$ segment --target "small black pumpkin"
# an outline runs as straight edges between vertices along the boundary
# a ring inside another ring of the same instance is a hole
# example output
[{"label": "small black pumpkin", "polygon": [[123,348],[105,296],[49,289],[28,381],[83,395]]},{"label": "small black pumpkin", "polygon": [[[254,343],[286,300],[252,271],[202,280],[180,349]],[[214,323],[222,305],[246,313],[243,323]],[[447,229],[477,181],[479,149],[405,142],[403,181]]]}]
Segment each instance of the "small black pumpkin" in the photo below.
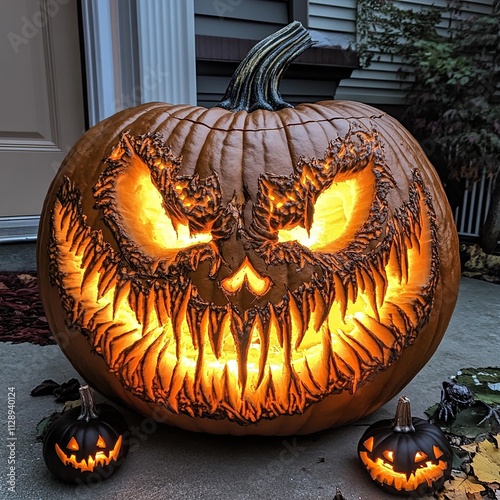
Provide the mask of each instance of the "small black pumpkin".
[{"label": "small black pumpkin", "polygon": [[69,483],[94,483],[107,478],[115,472],[121,465],[128,452],[128,427],[120,413],[108,404],[94,405],[92,393],[88,385],[80,387],[81,408],[74,408],[66,412],[50,426],[45,436],[43,444],[43,456],[48,469],[58,478]]},{"label": "small black pumpkin", "polygon": [[411,416],[410,400],[404,396],[399,399],[394,420],[382,420],[371,425],[362,436],[358,445],[358,456],[373,480],[389,493],[416,496],[429,494],[439,489],[449,477],[451,472],[453,451],[446,437],[440,428],[423,419]]}]

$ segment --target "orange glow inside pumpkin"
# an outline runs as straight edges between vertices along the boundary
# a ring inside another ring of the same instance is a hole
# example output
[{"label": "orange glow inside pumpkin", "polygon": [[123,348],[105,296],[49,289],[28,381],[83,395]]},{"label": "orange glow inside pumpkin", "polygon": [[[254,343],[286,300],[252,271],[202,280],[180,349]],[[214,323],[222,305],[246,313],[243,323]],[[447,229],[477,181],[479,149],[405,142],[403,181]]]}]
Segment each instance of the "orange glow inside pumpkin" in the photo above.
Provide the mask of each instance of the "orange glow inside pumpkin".
[{"label": "orange glow inside pumpkin", "polygon": [[[391,486],[400,491],[415,491],[421,484],[426,483],[431,486],[439,479],[443,476],[447,468],[447,463],[441,460],[436,464],[429,461],[420,464],[416,470],[408,474],[394,471],[393,465],[379,457],[374,460],[368,457],[368,453],[364,451],[360,453],[360,457],[370,474],[373,480],[381,484]],[[383,453],[386,458],[395,456],[393,451],[388,450]],[[421,462],[424,460],[421,456],[419,460]]]},{"label": "orange glow inside pumpkin", "polygon": [[[151,182],[150,171],[136,158],[132,158],[133,165],[125,175],[118,176],[116,191],[118,195],[117,203],[120,208],[120,215],[126,221],[134,221],[126,225],[133,241],[154,257],[163,258],[180,250],[201,243],[208,243],[213,239],[208,228],[206,232],[192,233],[188,225],[180,223],[174,224],[172,220],[168,217],[162,204],[162,196]],[[178,185],[176,189],[182,192],[182,186]]]},{"label": "orange glow inside pumpkin", "polygon": [[[107,454],[103,451],[96,451],[94,456],[89,455],[87,458],[77,459],[75,454],[66,455],[59,445],[55,443],[55,450],[57,455],[63,464],[74,467],[82,472],[88,471],[92,472],[96,466],[105,466],[110,464],[112,460],[117,461],[121,449],[122,441],[122,437],[120,434],[112,450]],[[73,451],[79,451],[79,446],[75,438],[73,436],[68,443],[67,448]],[[100,448],[105,448],[106,444],[103,438],[99,435],[96,446]]]},{"label": "orange glow inside pumpkin", "polygon": [[314,222],[309,231],[303,227],[297,226],[291,229],[282,229],[278,231],[278,242],[296,241],[308,248],[315,251],[326,251],[333,252],[343,247],[345,243],[352,240],[355,232],[366,218],[372,204],[372,172],[368,170],[353,178],[345,178],[334,183],[319,196],[314,207]]},{"label": "orange glow inside pumpkin", "polygon": [[228,293],[235,293],[241,289],[245,284],[253,294],[257,296],[261,296],[265,294],[269,288],[271,284],[270,278],[261,276],[254,268],[246,256],[239,269],[230,276],[221,281],[221,285]]},{"label": "orange glow inside pumpkin", "polygon": [[[110,329],[98,328],[92,341],[97,351],[102,353],[111,369],[119,371],[132,387],[141,386],[148,397],[155,398],[155,378],[173,394],[184,384],[201,386],[206,393],[212,395],[214,409],[228,397],[237,408],[239,400],[250,399],[255,407],[266,402],[268,382],[273,381],[274,399],[279,402],[288,400],[291,374],[283,360],[290,357],[293,368],[306,386],[327,388],[328,382],[327,361],[332,352],[350,368],[354,390],[359,382],[362,363],[386,363],[395,339],[390,329],[384,326],[394,321],[403,332],[408,328],[395,308],[402,308],[415,325],[420,320],[410,302],[415,300],[428,277],[431,259],[430,230],[425,205],[420,205],[422,225],[419,241],[412,235],[414,243],[401,258],[393,247],[385,271],[386,283],[376,272],[373,276],[375,287],[366,286],[355,294],[350,288],[333,303],[325,321],[321,322],[326,307],[318,292],[315,296],[316,305],[304,334],[300,334],[299,324],[302,320],[298,307],[290,299],[291,341],[289,347],[281,337],[277,316],[271,315],[268,331],[269,345],[265,346],[263,327],[257,316],[251,328],[251,338],[245,370],[245,384],[241,383],[241,368],[238,364],[238,351],[231,329],[231,316],[229,312],[221,321],[222,338],[220,352],[213,346],[205,328],[201,327],[202,337],[194,341],[186,317],[188,294],[181,306],[180,342],[172,341],[174,328],[170,318],[160,325],[156,311],[162,304],[146,304],[144,322],[140,323],[128,300],[129,284],[118,295],[112,286],[103,295],[98,292],[100,274],[98,264],[89,273],[81,255],[61,260],[61,271],[65,273],[69,289],[74,289],[85,306],[85,322],[97,313],[101,324],[110,325]],[[157,191],[150,187],[149,173],[142,172],[119,179],[120,205],[123,217],[131,221],[128,226],[135,240],[148,247],[149,254],[164,257],[170,249],[200,242],[202,238],[210,238],[210,234],[188,235],[188,228],[179,226],[176,232],[161,206]],[[345,228],[348,218],[362,217],[371,200],[356,199],[348,193],[345,203],[337,200],[334,222],[323,220],[321,230],[312,229],[309,239],[315,239],[312,245],[340,245],[343,238],[327,240],[317,234],[335,235],[340,227],[344,238],[350,238],[353,231]],[[268,278],[260,276],[246,260],[238,270],[223,282],[229,291],[236,290],[245,282],[258,295],[264,293],[268,285]],[[56,226],[61,234],[71,232],[68,222],[58,201],[56,205]],[[324,205],[320,195],[316,223],[328,217],[320,210],[327,210],[330,195],[325,192]],[[59,243],[63,253],[72,254],[71,244],[62,238]],[[167,402],[175,411],[178,402],[173,398]],[[208,309],[200,324],[208,325]],[[292,238],[291,232],[281,232],[281,238]],[[352,348],[359,344],[363,345],[362,349]],[[155,301],[152,293],[148,300]]]},{"label": "orange glow inside pumpkin", "polygon": [[[421,291],[428,285],[433,259],[433,229],[426,194],[420,184],[414,183],[415,195],[412,205],[407,199],[388,204],[387,225],[392,224],[397,215],[390,211],[405,210],[406,227],[394,224],[384,259],[367,262],[364,267],[354,267],[353,285],[332,272],[335,297],[329,305],[319,289],[311,286],[306,297],[309,315],[304,320],[303,307],[286,288],[286,275],[282,302],[286,301],[287,318],[279,317],[278,305],[269,301],[266,326],[258,313],[235,316],[230,304],[215,318],[209,305],[196,318],[196,328],[190,327],[189,302],[199,296],[192,282],[175,296],[176,320],[170,316],[173,298],[152,287],[134,303],[131,281],[116,282],[117,273],[104,268],[107,253],[85,252],[94,245],[89,228],[79,232],[69,212],[72,208],[57,199],[53,212],[54,236],[59,253],[58,266],[67,292],[79,307],[78,322],[91,332],[90,342],[97,353],[101,354],[110,371],[117,374],[125,386],[140,393],[141,397],[166,404],[170,410],[195,416],[196,405],[184,404],[185,400],[195,401],[209,414],[224,410],[230,418],[253,422],[268,414],[304,411],[308,394],[321,397],[338,388],[354,391],[367,375],[387,367],[397,356],[407,341],[404,337],[418,330],[422,322],[420,311],[427,306]],[[190,258],[196,260],[196,253],[206,242],[214,246],[210,225],[197,224],[194,231],[182,213],[169,217],[162,195],[152,181],[150,169],[138,154],[124,155],[124,149],[117,147],[110,158],[127,157],[126,173],[113,176],[114,212],[121,230],[134,247],[166,268],[182,250],[190,249]],[[284,218],[284,228],[277,230],[277,240],[269,245],[298,244],[315,254],[339,254],[358,238],[358,232],[370,217],[374,202],[375,169],[372,165],[356,170],[339,171],[332,183],[310,200],[314,207],[309,231],[292,217]],[[224,292],[235,294],[245,287],[257,298],[263,298],[277,276],[258,272],[246,256],[239,267],[217,284]],[[220,201],[209,191],[192,192],[185,186],[197,176],[175,176],[159,157],[153,163],[159,172],[170,175],[169,184],[186,209],[193,196],[199,196],[195,205],[204,214],[215,214]],[[269,217],[278,212],[292,190],[278,191],[269,204]],[[305,168],[298,182],[299,187],[319,181]],[[214,321],[217,321],[218,336],[212,334]],[[375,236],[373,246],[381,244]]]}]

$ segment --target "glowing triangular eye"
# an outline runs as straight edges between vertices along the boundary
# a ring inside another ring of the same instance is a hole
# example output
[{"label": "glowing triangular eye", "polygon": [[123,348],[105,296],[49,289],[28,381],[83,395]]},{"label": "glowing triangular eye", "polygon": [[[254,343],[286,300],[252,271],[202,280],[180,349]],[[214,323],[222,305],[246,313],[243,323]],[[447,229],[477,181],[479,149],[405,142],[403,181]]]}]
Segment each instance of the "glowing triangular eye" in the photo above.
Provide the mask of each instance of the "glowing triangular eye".
[{"label": "glowing triangular eye", "polygon": [[96,445],[97,447],[102,448],[106,448],[106,444],[104,439],[103,439],[101,435],[99,435],[98,438]]},{"label": "glowing triangular eye", "polygon": [[417,451],[415,455],[415,462],[419,462],[427,458],[427,456],[424,452],[420,451]]},{"label": "glowing triangular eye", "polygon": [[433,450],[435,458],[437,459],[441,457],[444,453],[441,449],[436,446],[433,446]]},{"label": "glowing triangular eye", "polygon": [[394,452],[392,451],[387,450],[383,452],[383,455],[388,461],[393,462],[394,458]]},{"label": "glowing triangular eye", "polygon": [[75,438],[73,436],[68,443],[67,446],[67,448],[74,451],[78,451],[79,450],[79,446]]},{"label": "glowing triangular eye", "polygon": [[373,451],[374,438],[372,437],[371,437],[366,440],[365,441],[363,444],[368,451],[371,452]]}]

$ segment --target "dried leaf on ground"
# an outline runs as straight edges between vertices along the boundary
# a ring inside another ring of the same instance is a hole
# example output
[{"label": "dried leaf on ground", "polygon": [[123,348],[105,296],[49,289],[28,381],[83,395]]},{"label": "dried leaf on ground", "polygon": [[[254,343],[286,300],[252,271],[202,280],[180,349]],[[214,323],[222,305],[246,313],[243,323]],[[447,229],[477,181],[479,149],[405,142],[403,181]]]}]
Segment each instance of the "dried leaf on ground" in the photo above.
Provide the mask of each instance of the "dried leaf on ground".
[{"label": "dried leaf on ground", "polygon": [[445,483],[445,488],[441,491],[437,497],[438,500],[482,500],[481,492],[485,492],[485,487],[474,479],[468,477],[466,478],[457,478],[450,480]]},{"label": "dried leaf on ground", "polygon": [[496,444],[486,440],[477,444],[477,450],[472,461],[472,466],[474,474],[479,481],[486,483],[491,483],[500,482],[500,450]]}]

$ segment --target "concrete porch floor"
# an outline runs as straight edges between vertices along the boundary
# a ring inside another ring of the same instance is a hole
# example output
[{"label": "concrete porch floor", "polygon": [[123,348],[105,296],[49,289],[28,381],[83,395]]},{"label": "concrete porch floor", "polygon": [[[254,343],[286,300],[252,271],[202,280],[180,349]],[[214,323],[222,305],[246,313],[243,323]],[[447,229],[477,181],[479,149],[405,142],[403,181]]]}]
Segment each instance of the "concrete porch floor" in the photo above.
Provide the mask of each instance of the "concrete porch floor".
[{"label": "concrete porch floor", "polygon": [[[36,424],[44,417],[61,409],[52,396],[33,398],[29,392],[46,378],[62,383],[75,376],[82,381],[57,346],[40,347],[29,344],[0,343],[0,377],[1,383],[0,400],[4,402],[4,444],[0,448],[1,477],[0,482],[0,499],[17,498],[29,500],[89,498],[110,499],[229,500],[292,500],[308,499],[332,500],[338,487],[347,500],[374,500],[393,498],[376,488],[358,462],[356,455],[357,442],[367,425],[377,420],[393,417],[397,397],[373,414],[354,424],[308,436],[290,437],[238,437],[197,434],[162,425],[157,425],[125,409],[121,410],[137,439],[121,469],[108,480],[91,486],[69,486],[57,482],[46,469],[42,456],[42,445],[35,440]],[[458,302],[445,338],[431,360],[403,392],[411,399],[413,415],[423,417],[426,409],[439,400],[441,383],[462,368],[500,366],[500,286],[463,277]],[[16,437],[15,459],[16,475],[15,494],[7,491],[7,429],[5,417],[8,387],[15,387]],[[28,262],[13,258],[12,263],[25,265],[24,270],[32,269],[33,247],[21,245],[21,252],[26,252]],[[0,254],[0,269],[8,268],[4,252]],[[103,399],[96,394],[96,400],[100,403]],[[10,254],[17,247],[11,245]]]}]

